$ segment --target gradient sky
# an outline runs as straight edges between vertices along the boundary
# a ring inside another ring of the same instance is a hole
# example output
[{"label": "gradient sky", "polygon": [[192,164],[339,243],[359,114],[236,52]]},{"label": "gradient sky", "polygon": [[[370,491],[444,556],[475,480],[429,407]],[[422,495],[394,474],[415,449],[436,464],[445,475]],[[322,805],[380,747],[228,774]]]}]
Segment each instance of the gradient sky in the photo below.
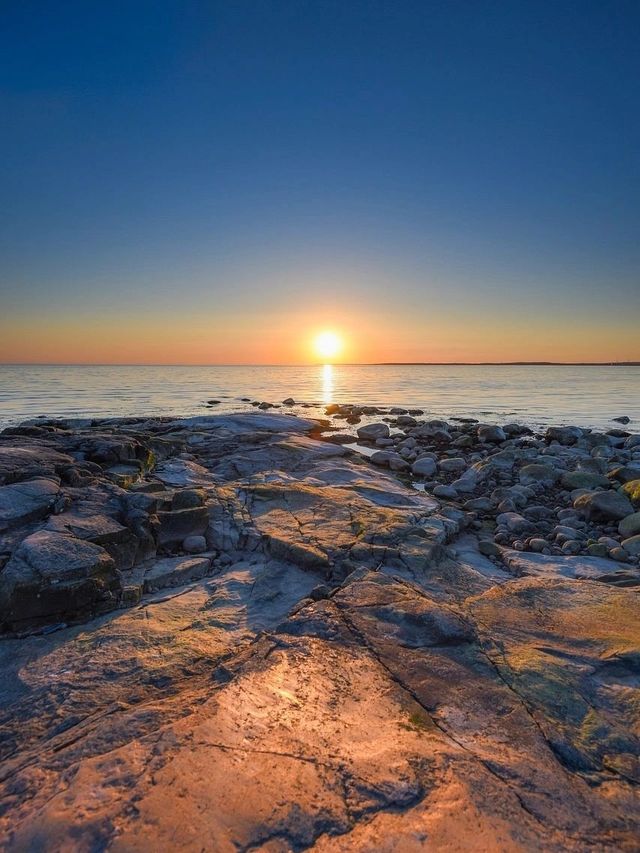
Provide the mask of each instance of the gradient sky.
[{"label": "gradient sky", "polygon": [[6,0],[0,11],[0,362],[297,363],[314,359],[309,340],[320,328],[338,329],[345,338],[344,361],[640,360],[640,4],[635,0],[538,0],[534,2],[355,0],[193,2],[189,0],[46,2]]}]

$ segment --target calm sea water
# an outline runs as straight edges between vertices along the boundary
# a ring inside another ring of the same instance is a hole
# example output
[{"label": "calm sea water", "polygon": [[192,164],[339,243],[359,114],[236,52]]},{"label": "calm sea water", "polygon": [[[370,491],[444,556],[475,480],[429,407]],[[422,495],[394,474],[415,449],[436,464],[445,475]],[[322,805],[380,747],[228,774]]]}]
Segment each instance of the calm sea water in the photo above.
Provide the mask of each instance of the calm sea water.
[{"label": "calm sea water", "polygon": [[[469,416],[490,422],[517,421],[532,425],[573,423],[598,428],[615,426],[610,419],[623,414],[632,418],[630,429],[640,429],[640,367],[574,366],[426,366],[418,365],[248,366],[59,366],[0,365],[0,426],[39,416],[87,417],[166,415],[178,416],[252,409],[243,397],[277,403],[288,397],[314,405],[314,410],[299,409],[306,414],[319,413],[328,402],[417,407],[434,417]],[[222,403],[213,410],[203,407],[208,399],[218,399]]]}]

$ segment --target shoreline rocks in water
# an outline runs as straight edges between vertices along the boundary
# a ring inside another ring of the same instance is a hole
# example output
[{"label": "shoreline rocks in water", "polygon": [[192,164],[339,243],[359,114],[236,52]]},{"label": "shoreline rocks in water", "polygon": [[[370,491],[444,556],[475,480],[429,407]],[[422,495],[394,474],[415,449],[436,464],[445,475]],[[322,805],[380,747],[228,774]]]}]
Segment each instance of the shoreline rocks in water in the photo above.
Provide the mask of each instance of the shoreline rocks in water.
[{"label": "shoreline rocks in water", "polygon": [[333,405],[327,414],[357,427],[357,436],[256,404],[251,414],[64,422],[43,419],[0,433],[0,781],[2,850],[48,849],[391,850],[463,848],[573,850],[635,849],[640,828],[637,795],[640,782],[640,623],[640,437],[615,429],[602,434],[577,427],[548,428],[544,436],[518,424],[481,424],[472,419],[430,420],[419,410]]}]

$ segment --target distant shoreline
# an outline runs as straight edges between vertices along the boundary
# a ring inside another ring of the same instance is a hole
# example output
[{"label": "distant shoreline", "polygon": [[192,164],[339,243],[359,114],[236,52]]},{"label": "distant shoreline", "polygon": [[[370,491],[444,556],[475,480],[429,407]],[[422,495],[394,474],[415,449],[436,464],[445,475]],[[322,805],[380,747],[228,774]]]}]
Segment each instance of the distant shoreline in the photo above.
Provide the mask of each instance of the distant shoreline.
[{"label": "distant shoreline", "polygon": [[561,362],[539,361],[517,361],[513,362],[390,362],[374,363],[370,366],[569,366],[573,367],[580,366],[640,366],[640,361],[606,362]]}]

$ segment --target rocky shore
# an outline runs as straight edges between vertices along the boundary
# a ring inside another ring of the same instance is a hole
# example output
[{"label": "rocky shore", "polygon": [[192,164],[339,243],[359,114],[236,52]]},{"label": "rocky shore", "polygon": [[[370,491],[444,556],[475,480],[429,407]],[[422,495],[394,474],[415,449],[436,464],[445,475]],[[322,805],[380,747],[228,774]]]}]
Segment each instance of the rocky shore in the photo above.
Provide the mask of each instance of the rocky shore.
[{"label": "rocky shore", "polygon": [[418,410],[329,405],[324,422],[287,414],[290,398],[273,414],[266,402],[253,413],[186,418],[33,421],[0,433],[0,850],[374,851],[460,850],[638,850],[640,762],[640,437],[620,423],[604,434],[566,425],[538,435],[523,425],[431,420]]}]

